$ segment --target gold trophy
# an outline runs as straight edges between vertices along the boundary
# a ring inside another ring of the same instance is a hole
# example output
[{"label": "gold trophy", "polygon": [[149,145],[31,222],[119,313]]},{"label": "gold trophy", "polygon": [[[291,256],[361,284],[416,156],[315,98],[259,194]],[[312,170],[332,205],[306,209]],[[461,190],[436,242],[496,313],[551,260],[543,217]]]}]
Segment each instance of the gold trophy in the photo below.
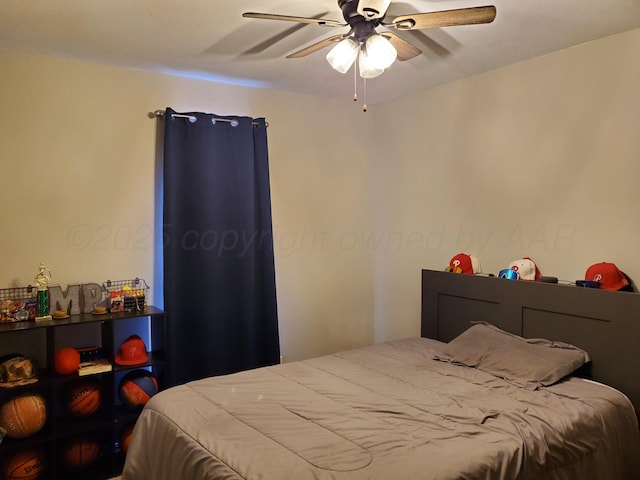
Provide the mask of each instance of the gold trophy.
[{"label": "gold trophy", "polygon": [[48,284],[51,277],[51,271],[42,263],[39,264],[39,273],[36,275],[35,280],[37,291],[37,311],[36,322],[48,320],[53,320],[49,312]]}]

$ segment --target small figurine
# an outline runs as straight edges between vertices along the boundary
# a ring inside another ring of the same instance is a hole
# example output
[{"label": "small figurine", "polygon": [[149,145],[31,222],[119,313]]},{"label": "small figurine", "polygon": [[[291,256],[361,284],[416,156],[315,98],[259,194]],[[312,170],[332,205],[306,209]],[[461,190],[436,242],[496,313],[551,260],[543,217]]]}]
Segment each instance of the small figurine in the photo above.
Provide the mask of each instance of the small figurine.
[{"label": "small figurine", "polygon": [[39,268],[39,272],[35,278],[35,282],[39,291],[47,289],[48,283],[51,277],[51,273],[49,269],[43,264],[45,263],[40,263]]}]

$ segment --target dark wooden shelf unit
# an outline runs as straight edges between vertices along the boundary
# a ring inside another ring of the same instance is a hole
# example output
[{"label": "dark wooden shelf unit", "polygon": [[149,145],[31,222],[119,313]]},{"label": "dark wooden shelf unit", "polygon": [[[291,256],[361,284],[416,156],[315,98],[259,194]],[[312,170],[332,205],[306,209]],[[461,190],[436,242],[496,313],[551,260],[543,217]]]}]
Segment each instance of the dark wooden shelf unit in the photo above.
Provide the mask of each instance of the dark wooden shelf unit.
[{"label": "dark wooden shelf unit", "polygon": [[[102,315],[86,314],[74,315],[66,319],[37,322],[31,321],[0,324],[0,341],[11,341],[11,334],[15,332],[25,332],[18,335],[33,335],[35,342],[44,335],[46,365],[39,369],[38,381],[31,385],[9,388],[0,388],[0,406],[19,394],[37,393],[43,396],[47,404],[47,420],[45,426],[36,434],[24,439],[5,438],[0,444],[0,466],[15,453],[22,449],[39,448],[45,452],[46,468],[39,480],[69,480],[82,479],[101,480],[120,475],[124,462],[124,454],[120,451],[119,442],[123,430],[137,419],[141,409],[132,410],[121,404],[117,392],[119,381],[127,372],[141,368],[149,370],[157,377],[161,389],[165,383],[166,368],[165,363],[165,312],[152,306],[148,306],[142,311],[110,313]],[[96,324],[101,341],[100,346],[113,366],[113,371],[80,377],[76,374],[58,375],[55,371],[55,354],[59,347],[56,343],[56,332],[66,328],[73,329],[78,325]],[[86,418],[75,418],[68,414],[64,400],[65,387],[81,378],[93,378],[100,382],[102,394],[101,406],[96,413]],[[119,347],[115,339],[122,335],[122,331],[131,330],[133,320],[144,319],[137,321],[145,325],[146,332],[139,332],[142,337],[148,336],[152,350],[148,352],[148,361],[142,365],[124,366],[115,364],[114,358]],[[61,461],[61,449],[65,442],[81,435],[92,435],[101,443],[101,451],[98,460],[90,466],[80,471],[73,471],[64,467]]]}]

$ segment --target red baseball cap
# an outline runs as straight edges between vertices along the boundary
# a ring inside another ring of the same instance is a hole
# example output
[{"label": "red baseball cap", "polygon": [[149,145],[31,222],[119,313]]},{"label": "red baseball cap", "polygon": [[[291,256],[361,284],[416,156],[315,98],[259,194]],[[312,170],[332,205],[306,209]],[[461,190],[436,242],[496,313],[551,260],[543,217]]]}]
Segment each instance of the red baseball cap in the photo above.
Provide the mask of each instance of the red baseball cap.
[{"label": "red baseball cap", "polygon": [[115,362],[120,365],[136,365],[146,363],[148,359],[145,342],[137,335],[132,335],[123,341],[115,358]]},{"label": "red baseball cap", "polygon": [[585,276],[585,280],[595,281],[600,283],[600,288],[606,290],[619,290],[630,285],[628,280],[615,264],[606,262],[601,262],[591,265],[586,271]]},{"label": "red baseball cap", "polygon": [[451,258],[449,265],[445,270],[448,272],[468,274],[474,274],[480,272],[480,266],[478,260],[474,257],[470,255],[464,253],[460,253]]}]

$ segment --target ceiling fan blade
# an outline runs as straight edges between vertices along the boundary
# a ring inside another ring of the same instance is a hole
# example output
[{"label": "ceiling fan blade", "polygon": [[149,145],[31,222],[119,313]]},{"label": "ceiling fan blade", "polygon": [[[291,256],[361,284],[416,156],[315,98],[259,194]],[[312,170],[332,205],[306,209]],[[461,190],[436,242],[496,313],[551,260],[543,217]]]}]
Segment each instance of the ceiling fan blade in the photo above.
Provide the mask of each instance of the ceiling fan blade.
[{"label": "ceiling fan blade", "polygon": [[337,27],[342,27],[348,25],[334,20],[319,18],[315,18],[294,16],[274,14],[251,12],[246,12],[241,15],[246,18],[264,19],[271,20],[280,20],[300,23],[317,24],[322,26]]},{"label": "ceiling fan blade", "polygon": [[381,35],[388,39],[391,43],[397,50],[397,60],[404,61],[410,59],[421,54],[422,51],[410,43],[397,36],[397,35],[391,32],[382,32]]},{"label": "ceiling fan blade", "polygon": [[383,24],[384,26],[396,28],[400,30],[408,30],[429,28],[491,23],[495,18],[496,14],[496,10],[495,6],[483,6],[481,7],[475,7],[433,12],[412,14],[395,17],[390,24]]},{"label": "ceiling fan blade", "polygon": [[288,55],[286,58],[299,58],[304,57],[315,52],[324,48],[331,44],[336,43],[342,40],[348,36],[347,34],[343,35],[335,35],[324,39],[320,41]]},{"label": "ceiling fan blade", "polygon": [[303,24],[295,24],[290,27],[262,41],[249,49],[241,53],[244,55],[252,55],[259,54],[291,35],[295,33],[306,26]]}]

